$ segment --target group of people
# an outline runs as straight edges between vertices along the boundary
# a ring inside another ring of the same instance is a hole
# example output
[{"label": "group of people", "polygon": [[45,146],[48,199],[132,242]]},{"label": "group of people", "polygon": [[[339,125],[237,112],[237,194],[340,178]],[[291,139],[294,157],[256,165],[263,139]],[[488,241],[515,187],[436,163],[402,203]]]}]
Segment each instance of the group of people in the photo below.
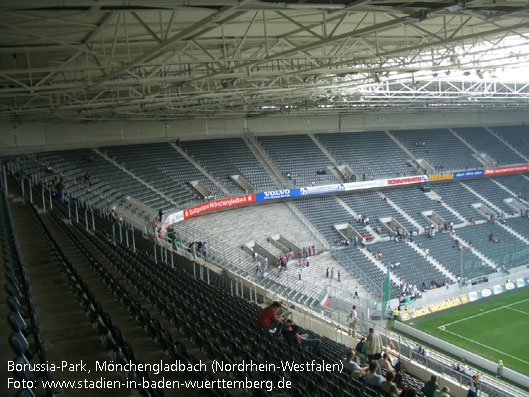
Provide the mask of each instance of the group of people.
[{"label": "group of people", "polygon": [[69,197],[67,192],[66,191],[67,186],[64,181],[62,177],[55,176],[53,180],[48,185],[48,189],[50,189],[53,196],[58,195],[61,203],[66,203],[69,201]]},{"label": "group of people", "polygon": [[117,213],[115,205],[113,206],[112,206],[108,213],[108,216],[111,221],[115,222],[119,222],[123,221],[123,217]]},{"label": "group of people", "polygon": [[[334,279],[334,275],[335,271],[334,272],[334,267],[327,267],[326,272],[326,278]],[[337,281],[340,282],[341,282],[341,273],[339,269],[337,272]]]},{"label": "group of people", "polygon": [[407,233],[405,229],[400,227],[395,227],[393,231],[393,235],[395,242],[398,242],[405,241],[408,237]]},{"label": "group of people", "polygon": [[283,318],[278,315],[278,311],[282,307],[281,303],[276,301],[266,307],[261,311],[256,320],[256,325],[265,331],[271,333],[276,337],[282,337],[287,341],[299,346],[304,350],[311,351],[318,353],[321,351],[321,340],[316,338],[312,338],[307,334],[301,334],[301,328],[292,320]]},{"label": "group of people", "polygon": [[504,213],[502,212],[498,213],[500,214],[492,213],[489,216],[489,222],[495,224],[499,223],[498,222],[502,224],[506,224],[506,217]]},{"label": "group of people", "polygon": [[[293,259],[293,251],[292,251],[287,252],[287,253],[279,255],[277,259],[278,272],[278,276],[282,271],[286,271],[288,268],[288,262]],[[256,254],[254,251],[254,263],[256,260]]]},{"label": "group of people", "polygon": [[205,241],[197,241],[195,242],[191,242],[188,247],[188,249],[191,254],[193,258],[193,260],[197,258],[203,257],[205,261],[207,258],[207,246]]},{"label": "group of people", "polygon": [[421,296],[421,293],[427,291],[432,288],[437,288],[441,286],[437,284],[433,279],[428,286],[424,281],[419,285],[413,284],[409,284],[405,283],[403,279],[399,279],[399,287],[401,292],[401,296],[406,296],[417,297]]},{"label": "group of people", "polygon": [[[416,396],[416,390],[403,387],[402,379],[402,363],[397,359],[392,359],[383,349],[382,339],[379,334],[375,332],[373,328],[370,328],[367,338],[362,337],[356,346],[354,350],[349,350],[343,362],[344,370],[356,379],[363,379],[365,383],[377,390],[381,390],[387,395],[392,397],[401,396]],[[357,353],[361,353],[367,355],[369,362],[365,365],[361,365]],[[385,376],[382,376],[382,370],[385,370]]]},{"label": "group of people", "polygon": [[262,263],[259,259],[257,262],[255,270],[256,272],[256,276],[259,277],[263,277],[268,267],[268,258],[265,257],[263,262]]},{"label": "group of people", "polygon": [[315,245],[313,245],[311,246],[303,247],[299,249],[298,248],[297,256],[298,254],[298,259],[305,258],[316,255],[316,250]]},{"label": "group of people", "polygon": [[[470,377],[470,381],[468,385],[467,397],[475,397],[478,395],[479,385],[480,373],[472,369],[466,364],[465,359],[461,359],[462,363],[461,364],[457,362],[453,362],[452,369],[469,377]],[[498,364],[496,377],[501,377],[501,372],[503,368],[503,362],[501,359]]]},{"label": "group of people", "polygon": [[370,221],[368,216],[360,214],[358,218],[358,224],[361,225],[368,226]]},{"label": "group of people", "polygon": [[354,238],[350,239],[345,238],[339,241],[337,245],[340,247],[349,247],[352,245],[356,248],[358,244],[358,240],[357,237],[352,237]]},{"label": "group of people", "polygon": [[[384,349],[382,337],[371,327],[367,338],[362,337],[354,349],[348,350],[345,357],[342,361],[344,371],[356,379],[362,379],[368,385],[383,392],[388,396],[395,397],[417,397],[417,389],[405,387],[403,381],[403,365],[397,358],[392,358]],[[307,351],[311,351],[317,354],[321,352],[321,339],[311,337],[308,333],[303,333],[299,325],[295,324],[293,320],[280,317],[278,313],[282,306],[280,302],[275,301],[260,311],[255,323],[258,327],[275,337],[281,337],[285,340]],[[427,397],[450,397],[451,392],[448,386],[440,387],[437,375],[433,375],[423,386],[420,391]],[[472,374],[472,379],[468,387],[468,397],[477,397],[479,374]],[[353,305],[349,319],[354,334],[357,319],[356,306]],[[367,355],[368,363],[362,366],[357,353]]]}]

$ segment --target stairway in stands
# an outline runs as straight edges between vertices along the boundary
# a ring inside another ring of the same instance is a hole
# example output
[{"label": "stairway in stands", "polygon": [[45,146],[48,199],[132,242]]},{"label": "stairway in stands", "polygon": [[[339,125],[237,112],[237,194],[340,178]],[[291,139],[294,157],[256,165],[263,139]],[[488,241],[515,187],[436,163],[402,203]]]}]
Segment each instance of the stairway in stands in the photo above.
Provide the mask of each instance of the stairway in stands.
[{"label": "stairway in stands", "polygon": [[[111,358],[99,339],[82,309],[76,297],[69,288],[72,280],[65,277],[60,271],[54,255],[40,228],[35,226],[35,218],[29,206],[20,201],[13,201],[10,205],[14,221],[15,233],[24,260],[27,276],[31,283],[32,297],[35,303],[41,328],[41,335],[49,361],[59,365],[63,360],[76,363],[82,358],[86,362],[105,361]],[[118,372],[98,372],[92,371],[92,373],[57,371],[52,375],[54,380],[70,380],[77,381],[86,379],[90,381],[96,381],[102,376],[110,381],[122,379]],[[101,396],[124,396],[129,395],[128,391],[122,390],[99,391]],[[80,389],[73,392],[66,392],[66,395],[85,396],[93,396],[93,390],[85,389]]]}]

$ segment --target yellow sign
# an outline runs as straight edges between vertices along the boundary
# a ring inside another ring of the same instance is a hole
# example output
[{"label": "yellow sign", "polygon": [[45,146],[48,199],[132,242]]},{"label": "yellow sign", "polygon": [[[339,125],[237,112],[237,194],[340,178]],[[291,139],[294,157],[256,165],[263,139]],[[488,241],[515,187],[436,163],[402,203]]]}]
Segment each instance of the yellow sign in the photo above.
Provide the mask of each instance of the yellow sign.
[{"label": "yellow sign", "polygon": [[436,174],[428,175],[428,179],[431,181],[445,180],[452,179],[453,179],[454,175],[452,172],[446,172],[448,173]]},{"label": "yellow sign", "polygon": [[455,298],[449,299],[423,306],[417,309],[413,309],[408,311],[401,312],[401,317],[403,321],[406,321],[444,310],[464,304],[469,303],[469,300],[466,294]]}]

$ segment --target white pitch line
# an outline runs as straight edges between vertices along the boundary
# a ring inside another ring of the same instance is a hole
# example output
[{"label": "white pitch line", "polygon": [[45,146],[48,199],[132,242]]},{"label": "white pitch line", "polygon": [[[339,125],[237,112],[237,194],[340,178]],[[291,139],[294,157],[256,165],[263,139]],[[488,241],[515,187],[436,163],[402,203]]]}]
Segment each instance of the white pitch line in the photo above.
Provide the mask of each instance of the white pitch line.
[{"label": "white pitch line", "polygon": [[487,314],[499,310],[506,308],[508,308],[511,306],[524,302],[529,301],[529,298],[525,299],[517,302],[506,305],[500,307],[476,314],[475,315],[460,319],[453,322],[442,325],[442,326],[447,327],[454,324],[461,322]]},{"label": "white pitch line", "polygon": [[526,312],[522,310],[513,308],[511,307],[506,308],[510,310],[511,310],[524,314],[529,315],[529,312]]},{"label": "white pitch line", "polygon": [[496,352],[513,359],[529,365],[529,362],[523,360],[519,358],[506,353],[497,349],[491,347],[482,343],[478,342],[466,337],[447,330],[445,328],[444,332],[446,332],[475,344],[479,345],[488,349]]}]

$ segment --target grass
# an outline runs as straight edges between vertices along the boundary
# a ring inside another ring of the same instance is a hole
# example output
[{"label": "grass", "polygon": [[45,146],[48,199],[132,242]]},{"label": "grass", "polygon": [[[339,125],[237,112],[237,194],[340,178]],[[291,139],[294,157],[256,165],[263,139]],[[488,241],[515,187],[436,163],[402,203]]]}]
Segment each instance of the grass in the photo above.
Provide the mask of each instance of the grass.
[{"label": "grass", "polygon": [[529,288],[521,288],[488,298],[412,320],[406,324],[416,328],[495,362],[503,360],[505,366],[521,373],[529,374],[529,358],[527,354],[529,348]]}]

